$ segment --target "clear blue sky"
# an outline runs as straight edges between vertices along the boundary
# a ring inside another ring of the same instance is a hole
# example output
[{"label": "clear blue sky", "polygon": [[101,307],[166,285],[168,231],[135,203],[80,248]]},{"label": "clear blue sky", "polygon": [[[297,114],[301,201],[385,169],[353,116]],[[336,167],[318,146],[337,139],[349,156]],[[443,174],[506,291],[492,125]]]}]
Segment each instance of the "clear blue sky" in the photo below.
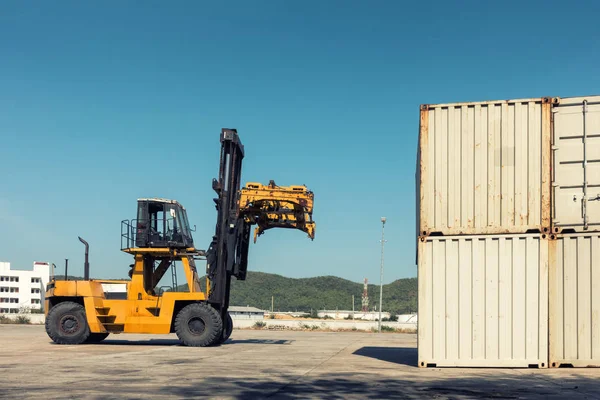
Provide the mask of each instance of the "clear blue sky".
[{"label": "clear blue sky", "polygon": [[62,267],[64,258],[70,258],[73,273],[82,273],[83,247],[76,238],[79,234],[90,242],[92,276],[125,278],[131,258],[120,251],[120,220],[134,217],[138,197],[157,196],[178,199],[188,208],[197,247],[206,248],[212,236],[216,217],[210,180],[217,175],[220,128],[237,128],[246,148],[243,181],[276,181],[279,185],[305,184],[315,192],[316,239],[313,243],[298,231],[269,231],[250,247],[250,269],[296,277],[335,275],[353,280],[379,282],[381,215],[387,216],[385,281],[415,276],[415,170],[419,104],[544,96],[570,96],[600,93],[600,3],[591,1],[490,2],[476,1],[411,2],[391,1],[232,1],[221,4],[193,1],[22,2],[3,1],[0,16],[0,259],[20,268],[30,268],[33,260],[48,260]]}]

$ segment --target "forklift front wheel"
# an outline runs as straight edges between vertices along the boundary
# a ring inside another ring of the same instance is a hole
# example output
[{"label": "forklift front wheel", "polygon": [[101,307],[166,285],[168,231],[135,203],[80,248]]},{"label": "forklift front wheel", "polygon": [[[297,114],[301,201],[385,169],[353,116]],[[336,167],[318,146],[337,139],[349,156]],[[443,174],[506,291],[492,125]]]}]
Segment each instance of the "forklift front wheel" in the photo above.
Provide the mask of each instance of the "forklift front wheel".
[{"label": "forklift front wheel", "polygon": [[201,347],[209,346],[215,343],[217,339],[223,332],[223,322],[218,312],[212,307],[203,303],[194,303],[186,306],[177,314],[175,321],[175,331],[178,337],[186,346]]},{"label": "forklift front wheel", "polygon": [[90,334],[89,326],[88,326],[84,307],[76,302],[66,301],[58,304],[51,308],[46,319],[45,324],[46,331],[49,337],[57,344],[82,344],[87,340]]},{"label": "forklift front wheel", "polygon": [[228,312],[227,314],[226,323],[224,324],[222,337],[221,338],[220,343],[223,343],[227,341],[230,337],[232,333],[233,328],[233,324],[231,316]]}]

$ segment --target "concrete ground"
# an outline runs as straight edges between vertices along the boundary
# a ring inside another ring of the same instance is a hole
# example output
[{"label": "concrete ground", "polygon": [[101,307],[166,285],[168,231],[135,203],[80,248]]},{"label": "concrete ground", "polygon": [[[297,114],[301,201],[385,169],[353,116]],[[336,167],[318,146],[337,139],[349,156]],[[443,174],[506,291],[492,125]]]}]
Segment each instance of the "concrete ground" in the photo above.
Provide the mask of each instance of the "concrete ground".
[{"label": "concrete ground", "polygon": [[82,399],[217,398],[355,398],[360,399],[413,398],[460,399],[482,398],[497,399],[544,398],[600,399],[600,369],[565,369],[543,370],[521,369],[417,369],[416,334],[389,334],[235,330],[230,341],[223,346],[211,348],[189,348],[178,345],[175,335],[161,336],[137,335],[111,335],[104,343],[95,345],[64,346],[51,344],[42,326],[0,325],[0,398],[19,399]]}]

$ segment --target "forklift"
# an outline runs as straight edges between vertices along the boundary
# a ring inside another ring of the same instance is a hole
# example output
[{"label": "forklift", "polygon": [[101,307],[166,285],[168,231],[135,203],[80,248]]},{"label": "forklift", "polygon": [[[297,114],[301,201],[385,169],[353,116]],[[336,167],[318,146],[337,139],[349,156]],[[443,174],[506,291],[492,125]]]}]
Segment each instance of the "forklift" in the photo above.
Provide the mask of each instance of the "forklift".
[{"label": "forklift", "polygon": [[[212,186],[217,195],[215,199],[217,218],[215,233],[207,250],[200,250],[195,247],[185,207],[175,200],[158,198],[138,198],[136,219],[121,222],[121,250],[133,256],[134,263],[130,265],[129,280],[112,280],[90,279],[89,245],[84,239],[78,238],[85,246],[84,280],[68,280],[65,266],[65,278],[59,280],[56,276],[48,283],[45,296],[46,332],[53,342],[60,344],[99,343],[111,334],[129,333],[144,334],[164,334],[175,333],[183,345],[198,347],[218,345],[226,342],[232,333],[233,323],[228,311],[232,278],[246,280],[251,228],[255,224],[254,240],[268,230],[273,228],[296,229],[304,231],[312,241],[315,235],[315,223],[312,218],[314,194],[304,186],[277,186],[273,180],[267,185],[252,182],[241,188],[241,173],[244,148],[235,129],[222,129],[220,136],[221,147],[219,177],[213,180]],[[170,268],[175,278],[175,263],[182,264],[187,284],[187,291],[177,291],[176,278],[170,291],[157,286]],[[206,261],[206,277],[203,289],[195,261]]]}]

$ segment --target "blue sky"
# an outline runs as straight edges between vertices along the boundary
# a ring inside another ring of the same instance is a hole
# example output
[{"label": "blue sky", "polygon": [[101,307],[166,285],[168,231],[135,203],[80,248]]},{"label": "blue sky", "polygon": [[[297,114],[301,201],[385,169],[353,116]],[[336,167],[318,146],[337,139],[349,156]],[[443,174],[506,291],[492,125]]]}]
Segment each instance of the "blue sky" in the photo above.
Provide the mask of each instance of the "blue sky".
[{"label": "blue sky", "polygon": [[206,248],[212,236],[216,217],[210,180],[218,173],[219,133],[222,127],[237,128],[246,149],[242,181],[276,182],[281,185],[305,184],[315,192],[316,239],[313,243],[298,231],[269,231],[250,247],[250,269],[296,277],[334,275],[353,280],[379,282],[381,216],[386,215],[385,282],[415,275],[415,171],[419,104],[544,96],[570,96],[600,93],[599,2],[487,2],[315,1],[289,2],[267,1],[193,2],[24,2],[4,1],[0,10],[0,258],[18,268],[29,268],[34,260],[48,260],[60,266],[69,258],[72,273],[82,273],[83,247],[77,240],[78,234],[90,242],[92,276],[125,278],[131,257],[120,252],[120,220],[133,218],[138,197],[155,196],[179,199],[188,209],[197,247]]}]

